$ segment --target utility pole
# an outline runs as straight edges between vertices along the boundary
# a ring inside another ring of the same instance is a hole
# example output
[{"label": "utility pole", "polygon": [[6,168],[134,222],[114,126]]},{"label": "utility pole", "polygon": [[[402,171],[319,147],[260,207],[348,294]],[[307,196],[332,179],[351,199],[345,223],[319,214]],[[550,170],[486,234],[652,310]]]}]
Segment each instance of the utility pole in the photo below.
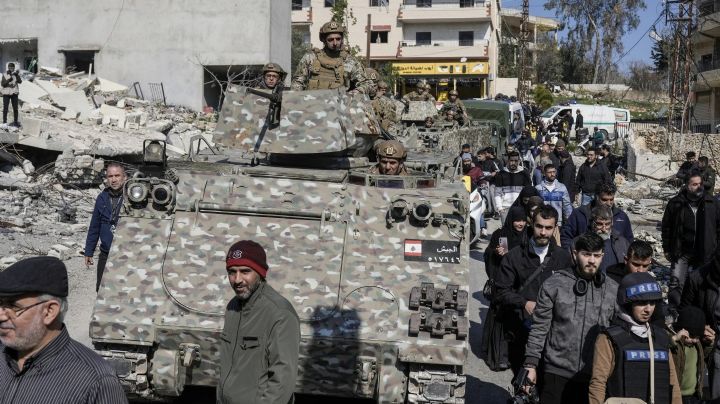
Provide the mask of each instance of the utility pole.
[{"label": "utility pole", "polygon": [[372,29],[371,20],[371,16],[370,12],[367,16],[366,41],[366,67],[370,67],[371,41],[371,27]]},{"label": "utility pole", "polygon": [[528,97],[528,87],[527,82],[530,78],[529,69],[528,45],[530,33],[529,28],[529,0],[523,0],[520,29],[519,42],[519,60],[517,70],[518,79],[517,96],[519,102],[526,102]]},{"label": "utility pole", "polygon": [[693,33],[695,10],[695,0],[666,0],[665,18],[666,24],[671,26],[674,55],[670,62],[669,83],[668,87],[670,103],[667,122],[668,138],[666,145],[666,151],[671,154],[670,134],[679,129],[681,135],[689,126],[689,102],[691,82],[691,67],[693,63],[692,56],[691,37]]}]

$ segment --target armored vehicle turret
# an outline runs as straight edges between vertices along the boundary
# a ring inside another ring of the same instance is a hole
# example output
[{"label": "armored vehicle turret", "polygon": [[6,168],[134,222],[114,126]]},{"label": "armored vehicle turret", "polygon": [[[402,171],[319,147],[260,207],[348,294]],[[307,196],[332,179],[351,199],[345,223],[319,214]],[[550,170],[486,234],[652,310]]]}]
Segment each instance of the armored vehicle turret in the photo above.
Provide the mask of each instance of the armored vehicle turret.
[{"label": "armored vehicle turret", "polygon": [[[126,197],[89,327],[95,349],[113,365],[127,392],[134,397],[160,401],[180,396],[187,386],[216,386],[219,372],[219,349],[225,307],[234,295],[228,283],[224,260],[231,243],[248,238],[262,244],[267,251],[270,269],[266,280],[293,304],[301,320],[301,348],[296,392],[344,397],[370,398],[382,403],[464,403],[465,381],[463,370],[468,351],[468,322],[469,246],[468,195],[462,183],[440,171],[412,170],[405,176],[372,175],[367,154],[380,132],[363,95],[350,95],[343,90],[287,91],[280,97],[260,96],[242,87],[227,93],[214,138],[217,147],[208,148],[169,171],[165,178],[133,178],[125,184]],[[148,150],[148,160],[161,161],[151,155],[161,149]]]}]

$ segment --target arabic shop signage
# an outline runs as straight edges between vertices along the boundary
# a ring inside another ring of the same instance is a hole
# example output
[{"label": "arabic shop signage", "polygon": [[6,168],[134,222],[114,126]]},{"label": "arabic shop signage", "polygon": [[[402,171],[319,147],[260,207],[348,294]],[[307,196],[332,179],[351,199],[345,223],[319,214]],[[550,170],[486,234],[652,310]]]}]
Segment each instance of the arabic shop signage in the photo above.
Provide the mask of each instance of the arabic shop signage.
[{"label": "arabic shop signage", "polygon": [[429,240],[405,239],[404,244],[404,261],[411,261],[457,264],[460,264],[460,242],[455,241]]},{"label": "arabic shop signage", "polygon": [[393,63],[392,68],[394,72],[401,76],[414,75],[448,75],[452,76],[461,75],[487,75],[489,72],[489,64],[486,62],[439,62],[437,63]]}]

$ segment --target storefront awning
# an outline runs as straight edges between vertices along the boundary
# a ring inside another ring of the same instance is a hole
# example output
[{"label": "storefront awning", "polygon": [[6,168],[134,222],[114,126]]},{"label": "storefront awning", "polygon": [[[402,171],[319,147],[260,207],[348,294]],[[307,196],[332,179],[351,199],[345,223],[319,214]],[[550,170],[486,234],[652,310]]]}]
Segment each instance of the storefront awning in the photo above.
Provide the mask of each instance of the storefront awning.
[{"label": "storefront awning", "polygon": [[422,63],[414,63],[393,63],[392,68],[394,72],[401,76],[416,76],[420,75],[425,76],[430,75],[453,76],[482,75],[487,75],[489,72],[489,62],[450,62]]}]

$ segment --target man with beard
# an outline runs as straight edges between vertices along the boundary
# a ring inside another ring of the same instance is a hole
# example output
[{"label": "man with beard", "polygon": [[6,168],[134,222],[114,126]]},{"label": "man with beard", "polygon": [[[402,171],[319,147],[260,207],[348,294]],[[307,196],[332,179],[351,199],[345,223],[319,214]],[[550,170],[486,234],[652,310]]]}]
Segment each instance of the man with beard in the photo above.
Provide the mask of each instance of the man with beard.
[{"label": "man with beard", "polygon": [[325,48],[321,49],[314,48],[302,57],[295,70],[295,76],[292,81],[291,89],[295,91],[344,88],[370,94],[372,84],[366,76],[365,70],[360,62],[344,49],[344,40],[347,32],[343,25],[334,21],[325,24],[320,28],[319,37]]},{"label": "man with beard", "polygon": [[110,163],[106,170],[106,187],[97,197],[88,230],[84,252],[85,264],[88,268],[93,265],[93,256],[99,240],[100,242],[100,250],[97,265],[96,292],[99,289],[116,227],[118,222],[123,203],[123,188],[127,177],[124,167],[116,163]]},{"label": "man with beard", "polygon": [[631,223],[629,218],[625,212],[614,204],[615,196],[617,189],[613,183],[606,183],[600,185],[596,196],[592,203],[575,209],[561,229],[561,246],[569,251],[572,249],[572,241],[577,237],[591,229],[592,219],[592,209],[600,205],[604,205],[611,208],[613,215],[613,221],[612,228],[630,242],[634,240]]},{"label": "man with beard", "polygon": [[[558,215],[555,209],[546,205],[542,205],[534,212],[532,223],[532,236],[527,242],[523,243],[509,251],[502,259],[499,270],[496,275],[496,303],[502,305],[503,312],[507,314],[502,317],[508,333],[512,335],[511,343],[514,347],[509,354],[509,361],[514,374],[522,367],[525,354],[524,349],[530,327],[530,319],[535,309],[538,291],[542,282],[555,271],[567,270],[572,264],[568,252],[556,246],[552,239],[552,234],[556,226]],[[513,223],[521,220],[517,217],[513,217]]]},{"label": "man with beard", "polygon": [[616,232],[612,227],[612,212],[611,208],[605,205],[598,205],[592,209],[590,231],[600,236],[604,241],[604,254],[603,259],[599,267],[601,271],[605,272],[610,267],[622,263],[629,247],[629,242],[621,235]]},{"label": "man with beard", "polygon": [[572,251],[575,262],[574,269],[556,271],[541,285],[532,317],[532,325],[527,342],[524,365],[528,372],[528,380],[532,385],[538,381],[537,368],[543,369],[540,387],[540,402],[544,404],[587,403],[593,360],[592,343],[596,338],[601,328],[609,326],[615,312],[618,284],[598,269],[603,256],[603,241],[597,234],[587,233],[578,238]]},{"label": "man with beard", "polygon": [[512,151],[508,153],[508,165],[495,176],[495,191],[494,198],[496,211],[500,214],[502,223],[504,224],[507,211],[517,198],[524,186],[532,186],[530,177],[520,164],[520,154],[516,151]]},{"label": "man with beard", "polygon": [[675,197],[671,198],[666,207],[661,224],[663,250],[666,258],[671,263],[672,277],[669,285],[670,291],[668,297],[671,305],[677,306],[679,301],[688,271],[692,268],[696,268],[709,261],[716,248],[720,233],[720,207],[718,202],[704,191],[702,177],[697,173],[691,173],[685,186]]},{"label": "man with beard", "polygon": [[21,403],[44,404],[66,403],[127,404],[127,399],[113,368],[93,351],[71,338],[63,321],[68,308],[68,278],[66,266],[58,258],[42,256],[24,259],[0,272],[0,373],[0,403]]},{"label": "man with beard", "polygon": [[472,187],[473,190],[478,183],[484,176],[482,169],[473,164],[472,157],[471,153],[464,153],[460,156],[462,161],[462,169],[463,175],[471,177]]},{"label": "man with beard", "polygon": [[579,168],[576,178],[576,182],[581,192],[581,206],[589,205],[595,197],[601,184],[613,182],[607,167],[597,161],[598,150],[595,147],[586,152],[587,159]]},{"label": "man with beard", "polygon": [[300,336],[299,319],[292,305],[264,280],[269,269],[264,248],[253,241],[244,240],[237,242],[230,247],[226,259],[226,268],[229,282],[236,295],[227,305],[223,332],[220,342],[220,376],[217,389],[217,403],[227,404],[240,403],[273,403],[277,404],[292,403],[297,376]]}]

